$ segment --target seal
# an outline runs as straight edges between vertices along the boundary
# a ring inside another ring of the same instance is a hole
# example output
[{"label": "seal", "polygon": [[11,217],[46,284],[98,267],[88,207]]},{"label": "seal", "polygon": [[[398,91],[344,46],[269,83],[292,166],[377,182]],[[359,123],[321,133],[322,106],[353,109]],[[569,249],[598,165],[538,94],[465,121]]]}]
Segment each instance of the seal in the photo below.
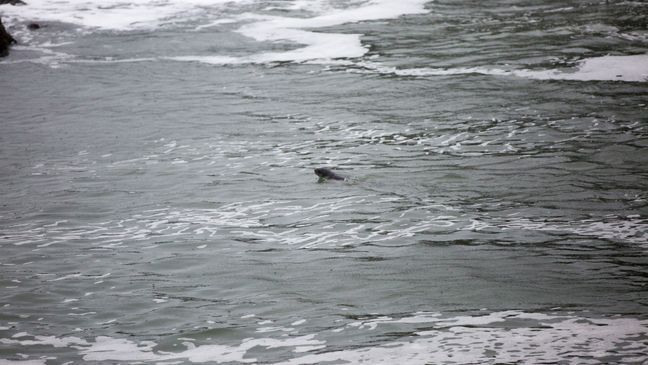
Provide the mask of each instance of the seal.
[{"label": "seal", "polygon": [[314,169],[314,173],[320,178],[320,181],[327,180],[346,180],[346,178],[339,175],[338,175],[332,171],[330,169],[321,167],[322,168],[318,168]]}]

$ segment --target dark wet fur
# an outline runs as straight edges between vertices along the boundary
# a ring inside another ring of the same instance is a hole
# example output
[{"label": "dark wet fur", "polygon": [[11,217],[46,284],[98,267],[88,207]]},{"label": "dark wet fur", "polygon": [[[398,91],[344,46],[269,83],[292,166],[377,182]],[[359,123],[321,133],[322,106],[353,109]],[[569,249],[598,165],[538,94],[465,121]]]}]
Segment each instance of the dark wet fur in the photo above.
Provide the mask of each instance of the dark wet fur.
[{"label": "dark wet fur", "polygon": [[316,175],[322,179],[331,180],[345,180],[345,178],[341,176],[326,168],[316,168],[314,171]]}]

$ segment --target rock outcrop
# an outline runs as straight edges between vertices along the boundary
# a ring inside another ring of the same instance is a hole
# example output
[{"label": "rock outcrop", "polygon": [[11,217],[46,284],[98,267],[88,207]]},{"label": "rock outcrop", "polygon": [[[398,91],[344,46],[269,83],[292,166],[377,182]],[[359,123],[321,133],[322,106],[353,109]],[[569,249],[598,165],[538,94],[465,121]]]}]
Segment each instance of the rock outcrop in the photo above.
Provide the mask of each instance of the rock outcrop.
[{"label": "rock outcrop", "polygon": [[[6,30],[0,17],[0,57],[5,57],[8,55],[9,47],[12,44],[18,43]],[[26,5],[26,3],[21,0],[0,0],[0,5],[10,4],[11,5]]]},{"label": "rock outcrop", "polygon": [[15,39],[7,32],[3,24],[2,25],[2,21],[0,18],[0,57],[4,57],[8,55],[9,46],[12,44],[17,43]]}]

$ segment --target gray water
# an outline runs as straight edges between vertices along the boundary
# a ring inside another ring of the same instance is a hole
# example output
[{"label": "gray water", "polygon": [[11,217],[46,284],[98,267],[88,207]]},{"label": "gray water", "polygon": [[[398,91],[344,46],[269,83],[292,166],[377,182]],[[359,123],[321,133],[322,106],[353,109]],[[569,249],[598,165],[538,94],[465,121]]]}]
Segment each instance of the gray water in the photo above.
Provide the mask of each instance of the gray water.
[{"label": "gray water", "polygon": [[[445,72],[465,68],[572,69],[579,59],[609,55],[631,55],[648,53],[647,6],[638,2],[461,2],[437,1],[425,4],[429,13],[338,25],[320,31],[357,35],[370,51],[360,59],[336,63],[267,62],[220,65],[171,59],[185,54],[246,53],[297,46],[253,42],[230,29],[188,31],[195,23],[167,26],[156,30],[75,32],[65,23],[47,22],[48,32],[29,36],[29,42],[69,41],[48,55],[19,46],[0,65],[0,364],[116,363],[270,363],[539,364],[644,364],[648,362],[648,82],[551,80],[477,72]],[[327,166],[350,179],[319,183],[312,169]],[[256,11],[261,5],[247,4],[244,11]]]}]

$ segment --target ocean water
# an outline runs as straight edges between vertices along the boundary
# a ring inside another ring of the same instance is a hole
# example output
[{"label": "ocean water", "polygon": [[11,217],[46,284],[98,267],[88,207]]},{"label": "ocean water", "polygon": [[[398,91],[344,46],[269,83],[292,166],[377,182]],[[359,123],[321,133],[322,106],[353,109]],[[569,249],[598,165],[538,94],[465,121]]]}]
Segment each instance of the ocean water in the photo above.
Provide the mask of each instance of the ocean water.
[{"label": "ocean water", "polygon": [[[0,63],[0,364],[395,364],[648,364],[648,3],[630,1],[605,1],[227,0],[28,0],[25,6],[0,6],[2,21],[19,42]],[[313,168],[329,166],[349,180],[318,183]],[[42,26],[34,32],[26,28],[32,21]]]}]

